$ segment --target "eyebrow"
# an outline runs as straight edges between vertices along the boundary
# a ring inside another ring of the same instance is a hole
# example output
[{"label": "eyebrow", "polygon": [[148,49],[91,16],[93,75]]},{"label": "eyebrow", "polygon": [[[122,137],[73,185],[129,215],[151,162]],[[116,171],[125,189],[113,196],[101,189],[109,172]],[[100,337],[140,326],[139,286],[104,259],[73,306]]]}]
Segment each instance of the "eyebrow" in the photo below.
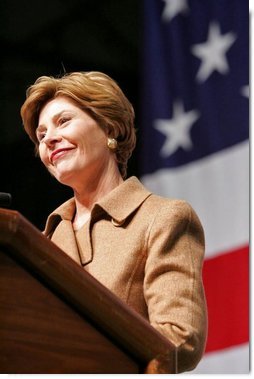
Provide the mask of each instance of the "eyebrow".
[{"label": "eyebrow", "polygon": [[[68,112],[73,112],[70,110],[65,109],[55,114],[52,118],[53,122],[57,122],[56,121],[63,113]],[[37,131],[44,130],[42,129],[46,127],[45,126],[44,124],[40,124],[40,126],[39,124],[35,130],[35,132]]]}]

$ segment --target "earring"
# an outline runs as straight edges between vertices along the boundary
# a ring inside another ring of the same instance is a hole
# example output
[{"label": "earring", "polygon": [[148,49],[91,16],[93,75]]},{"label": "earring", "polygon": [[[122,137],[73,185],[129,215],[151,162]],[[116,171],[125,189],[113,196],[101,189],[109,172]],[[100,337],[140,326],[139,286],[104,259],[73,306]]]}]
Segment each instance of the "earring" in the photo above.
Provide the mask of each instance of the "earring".
[{"label": "earring", "polygon": [[115,150],[117,147],[117,140],[113,138],[108,138],[108,140],[107,145],[110,150]]}]

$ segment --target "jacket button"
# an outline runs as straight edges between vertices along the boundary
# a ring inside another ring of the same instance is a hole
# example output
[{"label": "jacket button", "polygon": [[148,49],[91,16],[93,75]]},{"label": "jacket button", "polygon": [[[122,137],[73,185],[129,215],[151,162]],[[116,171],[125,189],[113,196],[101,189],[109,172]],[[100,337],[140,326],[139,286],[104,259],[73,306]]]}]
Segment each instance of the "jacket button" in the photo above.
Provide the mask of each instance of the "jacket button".
[{"label": "jacket button", "polygon": [[113,218],[112,217],[111,221],[114,226],[118,227],[123,225],[125,221],[125,219],[124,219],[120,221],[118,221]]}]

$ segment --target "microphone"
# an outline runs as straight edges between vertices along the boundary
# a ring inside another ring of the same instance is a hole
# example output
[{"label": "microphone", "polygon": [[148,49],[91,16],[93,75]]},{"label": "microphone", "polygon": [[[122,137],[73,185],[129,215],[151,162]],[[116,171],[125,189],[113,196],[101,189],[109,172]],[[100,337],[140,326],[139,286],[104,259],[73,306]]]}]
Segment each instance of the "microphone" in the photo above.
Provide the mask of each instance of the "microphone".
[{"label": "microphone", "polygon": [[0,192],[0,207],[5,208],[9,208],[11,204],[12,200],[12,198],[11,194],[3,192]]}]

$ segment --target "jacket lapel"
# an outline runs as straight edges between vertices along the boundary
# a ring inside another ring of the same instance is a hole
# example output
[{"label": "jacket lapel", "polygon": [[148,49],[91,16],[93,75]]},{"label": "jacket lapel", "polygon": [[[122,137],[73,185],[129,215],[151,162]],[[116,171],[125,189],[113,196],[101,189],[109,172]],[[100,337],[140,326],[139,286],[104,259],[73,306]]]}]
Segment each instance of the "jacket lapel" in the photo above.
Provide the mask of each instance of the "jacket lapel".
[{"label": "jacket lapel", "polygon": [[56,228],[52,235],[51,239],[54,243],[71,257],[74,261],[80,265],[80,258],[78,249],[74,232],[72,226],[72,224],[70,220],[61,220],[61,221]]},{"label": "jacket lapel", "polygon": [[93,224],[107,213],[111,218],[112,224],[117,227],[121,227],[124,223],[127,217],[133,213],[151,193],[144,187],[136,177],[131,177],[117,187],[97,203],[93,207],[90,220],[86,226],[82,228],[79,240],[84,249],[78,249],[76,238],[72,226],[72,221],[75,211],[75,202],[73,198],[64,203],[52,213],[48,218],[44,234],[48,237],[79,264],[85,265],[91,262],[93,258],[92,233]]}]

